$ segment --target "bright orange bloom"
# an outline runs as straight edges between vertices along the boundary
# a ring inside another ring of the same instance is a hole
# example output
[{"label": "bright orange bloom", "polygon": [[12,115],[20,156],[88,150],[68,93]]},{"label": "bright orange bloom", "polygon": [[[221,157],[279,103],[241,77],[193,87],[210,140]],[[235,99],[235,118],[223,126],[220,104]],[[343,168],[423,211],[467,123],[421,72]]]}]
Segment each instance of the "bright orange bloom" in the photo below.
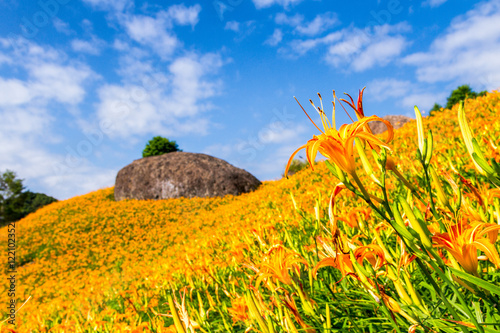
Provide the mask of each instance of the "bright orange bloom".
[{"label": "bright orange bloom", "polygon": [[268,252],[266,257],[261,265],[260,270],[250,265],[245,265],[258,273],[258,278],[256,282],[257,287],[264,278],[272,277],[287,285],[291,285],[293,281],[289,271],[294,270],[299,271],[299,268],[298,264],[301,263],[307,266],[307,262],[295,252],[287,250],[281,245],[274,245]]},{"label": "bright orange bloom", "polygon": [[316,276],[318,270],[323,267],[330,266],[340,270],[343,277],[350,275],[356,277],[357,276],[354,271],[353,265],[351,261],[349,253],[346,254],[342,253],[338,253],[333,257],[327,257],[323,259],[315,266],[313,271],[313,275]]},{"label": "bright orange bloom", "polygon": [[[500,268],[500,257],[494,245],[491,240],[497,236],[500,229],[500,225],[480,222],[470,225],[459,223],[449,227],[447,233],[438,234],[432,238],[434,242],[438,247],[444,247],[457,261],[466,271],[477,276],[478,262],[478,258],[477,251],[479,250],[485,253],[488,259],[498,268]],[[489,236],[488,238],[482,237],[486,235]]]},{"label": "bright orange bloom", "polygon": [[[314,268],[313,275],[316,275],[318,270],[323,267],[330,266],[340,270],[343,277],[350,275],[356,278],[358,278],[354,269],[349,252],[349,249],[333,249],[333,247],[325,242],[321,237],[317,238],[318,243],[322,246],[325,252],[322,256],[324,257]],[[384,266],[386,262],[384,253],[381,247],[375,244],[372,244],[364,246],[360,246],[354,249],[353,255],[358,263],[363,264],[364,259],[368,261],[375,271]],[[351,248],[354,247],[351,243]]]},{"label": "bright orange bloom", "polygon": [[248,313],[248,307],[246,303],[246,301],[244,297],[238,296],[240,297],[235,298],[231,300],[232,307],[227,309],[232,318],[234,324],[235,323],[240,322],[238,321],[244,322],[248,321],[249,318]]},{"label": "bright orange bloom", "polygon": [[364,259],[368,261],[375,271],[385,265],[386,261],[384,252],[382,248],[378,245],[374,244],[358,247],[354,252],[354,256],[359,263],[362,264]]},{"label": "bright orange bloom", "polygon": [[[393,127],[389,122],[376,116],[365,117],[351,124],[343,124],[337,132],[335,125],[335,102],[333,102],[332,122],[329,121],[322,107],[317,108],[321,118],[322,124],[324,129],[322,130],[315,124],[301,105],[299,104],[311,121],[321,133],[319,136],[314,135],[307,143],[296,150],[291,156],[286,167],[285,174],[286,175],[289,167],[294,156],[301,150],[305,148],[308,161],[312,168],[318,151],[324,156],[334,163],[346,173],[351,174],[355,173],[354,143],[355,137],[372,144],[390,149],[389,143],[393,138]],[[381,141],[367,129],[367,124],[372,121],[380,121],[387,125],[388,131],[386,142]]]}]

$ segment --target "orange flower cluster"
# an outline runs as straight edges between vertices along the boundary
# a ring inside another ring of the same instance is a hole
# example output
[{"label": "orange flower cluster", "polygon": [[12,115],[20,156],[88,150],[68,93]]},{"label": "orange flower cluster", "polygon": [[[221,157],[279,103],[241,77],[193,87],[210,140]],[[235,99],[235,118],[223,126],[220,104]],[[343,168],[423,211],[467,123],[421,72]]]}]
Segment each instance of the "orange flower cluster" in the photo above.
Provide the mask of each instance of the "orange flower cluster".
[{"label": "orange flower cluster", "polygon": [[[254,192],[235,197],[180,199],[153,201],[114,201],[112,187],[46,206],[17,223],[17,259],[18,265],[16,299],[18,305],[32,296],[16,316],[17,326],[0,323],[0,330],[22,332],[175,332],[166,295],[171,288],[189,287],[173,298],[173,308],[178,310],[188,330],[196,330],[223,308],[232,320],[224,321],[225,325],[268,327],[279,320],[289,331],[294,331],[296,323],[309,333],[315,330],[306,321],[315,317],[324,306],[325,296],[313,301],[315,278],[337,270],[348,282],[359,283],[389,310],[405,317],[415,330],[420,323],[413,322],[413,312],[404,310],[414,304],[426,317],[429,313],[412,287],[409,269],[414,260],[400,239],[395,240],[394,231],[365,203],[382,201],[375,175],[363,172],[360,157],[352,147],[355,140],[365,141],[378,151],[392,140],[392,130],[383,140],[367,131],[367,123],[378,118],[364,116],[363,110],[352,103],[360,121],[337,130],[320,109],[320,115],[324,130],[305,145],[310,163],[318,152],[323,153],[348,174],[360,176],[355,185],[370,194],[362,199],[339,186],[333,202],[328,199],[337,180],[322,162],[312,170],[304,170],[287,179],[266,182]],[[429,223],[430,238],[445,262],[477,275],[478,260],[487,259],[498,267],[497,239],[500,214],[488,214],[498,206],[499,192],[467,180],[475,167],[464,145],[457,145],[461,137],[456,108],[423,119],[423,127],[432,129],[434,137],[433,162],[437,177],[433,190],[438,193],[439,183],[448,183],[433,212],[428,204],[415,199],[410,203],[415,209],[426,213],[420,218]],[[415,121],[394,132],[391,145],[393,158],[387,160],[386,168],[397,176],[385,178],[385,188],[389,191],[411,186],[416,197],[424,192],[416,177],[421,167],[414,157],[417,144]],[[500,93],[496,92],[466,102],[467,115],[472,131],[480,144],[486,157],[500,161],[500,122],[492,122],[500,111]],[[408,211],[401,215],[400,226],[417,228]],[[8,304],[7,281],[0,283],[0,303]],[[332,319],[326,303],[327,312],[319,317],[327,328]],[[0,244],[7,244],[7,233],[4,227],[0,232]],[[228,281],[218,281],[218,272],[227,272]],[[273,291],[272,298],[261,294],[263,287]],[[0,257],[0,266],[7,267],[7,255]],[[459,216],[452,210],[460,202],[462,208]],[[0,320],[7,317],[6,307],[1,307]],[[433,220],[432,213],[444,215],[444,220]],[[376,281],[386,277],[387,289]],[[374,157],[367,153],[366,160],[375,165]],[[223,306],[219,306],[223,296],[230,300]],[[237,274],[250,278],[238,280]],[[460,187],[461,198],[455,188]],[[439,222],[448,227],[445,231]]]}]

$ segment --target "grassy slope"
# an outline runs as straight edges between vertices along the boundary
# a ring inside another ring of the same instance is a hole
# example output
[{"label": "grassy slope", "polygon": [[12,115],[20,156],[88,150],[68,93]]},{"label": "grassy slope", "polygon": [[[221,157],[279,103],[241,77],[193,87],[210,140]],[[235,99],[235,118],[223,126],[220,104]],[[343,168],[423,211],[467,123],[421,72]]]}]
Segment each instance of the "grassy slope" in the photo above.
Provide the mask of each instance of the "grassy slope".
[{"label": "grassy slope", "polygon": [[[139,327],[142,320],[156,322],[155,327],[162,327],[162,317],[148,319],[147,308],[165,309],[159,302],[161,292],[170,285],[176,274],[206,274],[211,267],[220,267],[242,261],[245,242],[250,242],[280,222],[295,223],[301,218],[294,210],[289,192],[293,194],[300,209],[313,214],[315,201],[320,198],[323,207],[329,192],[337,181],[327,173],[324,165],[319,163],[314,172],[306,170],[288,179],[265,183],[255,192],[235,197],[231,196],[209,199],[178,199],[158,201],[113,201],[113,188],[101,190],[50,205],[18,222],[16,227],[18,272],[16,296],[19,305],[31,295],[30,300],[17,316],[17,329],[40,331],[55,326],[62,330],[66,327],[69,331],[95,327],[119,329]],[[453,161],[464,160],[465,169],[472,168],[463,145],[456,147],[460,138],[455,109],[445,111],[437,116],[426,120],[423,125],[433,130],[436,146],[436,158],[444,164],[446,160],[440,155],[447,152]],[[469,121],[476,136],[487,134],[495,138],[500,138],[499,121],[493,122],[500,94],[496,93],[470,102],[467,109]],[[405,161],[412,160],[415,155],[415,124],[411,122],[396,132],[394,155]],[[4,280],[0,287],[0,303],[7,304],[7,284]],[[0,231],[0,244],[7,244],[7,230],[3,227]],[[411,172],[411,163],[401,163],[400,168]],[[7,254],[0,257],[1,266],[6,268]],[[6,318],[5,307],[1,307],[0,312]],[[499,157],[495,151],[492,156]]]}]

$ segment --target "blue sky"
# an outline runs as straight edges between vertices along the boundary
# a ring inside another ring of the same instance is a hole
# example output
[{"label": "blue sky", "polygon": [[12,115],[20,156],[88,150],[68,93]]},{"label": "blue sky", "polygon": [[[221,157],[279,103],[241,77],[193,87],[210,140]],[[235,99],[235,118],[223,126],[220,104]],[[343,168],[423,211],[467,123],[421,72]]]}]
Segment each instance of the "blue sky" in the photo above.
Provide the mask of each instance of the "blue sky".
[{"label": "blue sky", "polygon": [[[321,92],[328,111],[333,89],[340,95],[346,91],[354,97],[365,86],[365,114],[382,116],[392,114],[412,115],[413,104],[427,111],[435,102],[444,103],[451,90],[462,84],[470,84],[475,91],[497,89],[500,85],[500,1],[429,0],[421,1],[390,1],[234,0],[197,1],[72,0],[48,0],[32,1],[0,0],[0,170],[14,169],[30,190],[41,192],[63,199],[112,185],[119,169],[139,158],[148,140],[159,135],[175,140],[184,151],[211,154],[247,170],[262,180],[279,179],[292,151],[317,133],[294,100],[295,95],[309,111],[314,111],[307,101]],[[337,109],[337,124],[350,122],[342,109]]]}]

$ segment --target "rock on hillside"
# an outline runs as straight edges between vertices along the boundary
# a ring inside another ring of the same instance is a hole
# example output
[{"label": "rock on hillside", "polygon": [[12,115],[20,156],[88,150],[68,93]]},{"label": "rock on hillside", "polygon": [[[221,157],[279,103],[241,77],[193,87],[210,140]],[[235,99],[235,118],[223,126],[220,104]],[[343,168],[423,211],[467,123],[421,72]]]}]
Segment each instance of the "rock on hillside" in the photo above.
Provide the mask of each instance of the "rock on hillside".
[{"label": "rock on hillside", "polygon": [[[392,125],[394,129],[397,129],[401,127],[405,124],[413,119],[405,116],[399,115],[391,115],[382,117],[385,120],[389,121]],[[374,134],[379,134],[384,132],[387,130],[387,126],[383,123],[379,121],[374,121],[369,123],[369,125],[371,129]]]},{"label": "rock on hillside", "polygon": [[208,155],[182,152],[173,152],[157,156],[148,157],[136,160],[119,171],[116,178],[114,194],[116,200],[131,199],[162,199],[184,197],[206,197],[223,196],[228,194],[237,195],[255,190],[262,183],[247,171],[235,167],[223,160]]}]

